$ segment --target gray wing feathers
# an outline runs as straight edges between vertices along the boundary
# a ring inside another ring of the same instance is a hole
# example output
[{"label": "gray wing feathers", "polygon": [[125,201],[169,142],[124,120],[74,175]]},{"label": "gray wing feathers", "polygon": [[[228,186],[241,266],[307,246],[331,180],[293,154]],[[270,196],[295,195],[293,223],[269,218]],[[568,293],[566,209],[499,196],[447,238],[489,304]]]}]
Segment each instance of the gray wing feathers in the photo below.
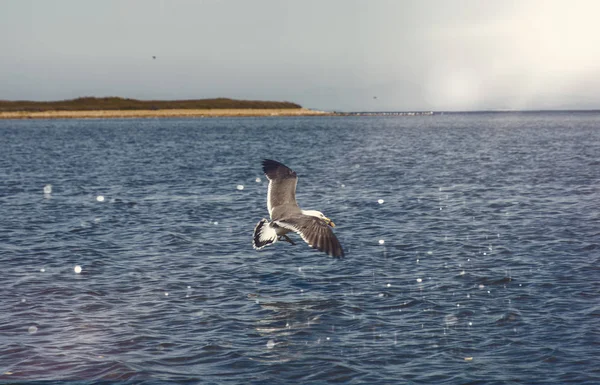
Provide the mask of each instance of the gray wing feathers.
[{"label": "gray wing feathers", "polygon": [[269,205],[273,210],[279,206],[291,204],[297,207],[295,195],[296,189],[297,177],[292,179],[276,179],[270,180],[269,193],[268,200],[269,198]]},{"label": "gray wing feathers", "polygon": [[[263,170],[269,181],[268,196],[268,200],[267,204],[272,219],[282,218],[281,215],[288,216],[293,214],[299,210],[297,205],[295,196],[297,181],[297,176],[295,172],[281,163],[273,160],[265,159],[263,162]],[[280,211],[278,215],[274,214],[276,211]],[[286,212],[289,208],[293,212]]]}]

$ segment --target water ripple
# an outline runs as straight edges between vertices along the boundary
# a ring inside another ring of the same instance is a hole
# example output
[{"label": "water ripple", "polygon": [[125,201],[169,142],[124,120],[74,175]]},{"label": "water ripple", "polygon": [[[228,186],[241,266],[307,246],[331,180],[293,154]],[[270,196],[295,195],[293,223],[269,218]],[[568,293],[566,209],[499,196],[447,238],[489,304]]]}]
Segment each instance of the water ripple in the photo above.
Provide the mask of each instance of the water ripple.
[{"label": "water ripple", "polygon": [[[0,382],[149,383],[478,383],[600,383],[600,373],[596,366],[599,308],[600,169],[596,167],[600,146],[597,114],[459,115],[427,117],[124,120],[2,121],[0,207]],[[299,173],[298,199],[302,207],[320,209],[337,222],[336,231],[348,254],[345,260],[332,260],[303,245],[278,244],[259,252],[251,248],[251,232],[256,222],[266,215],[266,181],[260,170],[261,157],[280,159]],[[51,195],[42,193],[47,183],[54,185]]]}]

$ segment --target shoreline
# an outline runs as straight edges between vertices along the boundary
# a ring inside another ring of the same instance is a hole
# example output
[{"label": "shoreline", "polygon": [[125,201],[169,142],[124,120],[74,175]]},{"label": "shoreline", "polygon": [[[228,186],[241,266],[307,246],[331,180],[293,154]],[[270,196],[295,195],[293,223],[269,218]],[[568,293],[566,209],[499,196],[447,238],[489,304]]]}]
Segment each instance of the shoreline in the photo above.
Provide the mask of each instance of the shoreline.
[{"label": "shoreline", "polygon": [[283,109],[185,109],[141,110],[90,110],[38,111],[34,112],[28,111],[0,112],[0,119],[94,119],[117,118],[169,118],[192,117],[204,118],[215,117],[250,117],[305,116],[330,116],[338,114],[329,112],[299,108],[285,108]]}]

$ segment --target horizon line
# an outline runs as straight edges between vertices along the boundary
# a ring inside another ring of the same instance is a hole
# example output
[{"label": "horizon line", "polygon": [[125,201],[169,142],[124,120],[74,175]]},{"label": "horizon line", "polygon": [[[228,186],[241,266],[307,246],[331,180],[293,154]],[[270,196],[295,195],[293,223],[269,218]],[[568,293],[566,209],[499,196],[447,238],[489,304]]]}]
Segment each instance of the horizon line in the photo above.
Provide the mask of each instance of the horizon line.
[{"label": "horizon line", "polygon": [[[408,113],[431,114],[435,114],[446,113],[450,114],[473,113],[522,113],[559,112],[600,112],[600,108],[588,109],[578,109],[573,109],[493,109],[471,110],[433,110],[429,109],[401,110],[344,110],[346,111],[338,110],[327,110],[325,111],[336,113],[366,113],[364,114],[373,113]],[[315,109],[312,107],[307,107],[310,109]]]}]

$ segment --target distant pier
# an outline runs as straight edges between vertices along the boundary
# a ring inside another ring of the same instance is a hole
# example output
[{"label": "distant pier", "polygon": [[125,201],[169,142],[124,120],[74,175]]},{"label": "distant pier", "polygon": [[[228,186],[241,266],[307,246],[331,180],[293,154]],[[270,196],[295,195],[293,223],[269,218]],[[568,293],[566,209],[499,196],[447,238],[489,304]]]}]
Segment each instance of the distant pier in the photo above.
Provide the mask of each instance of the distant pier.
[{"label": "distant pier", "polygon": [[336,112],[335,115],[348,116],[429,116],[434,115],[434,111],[421,111],[411,112],[393,111],[391,112]]}]

